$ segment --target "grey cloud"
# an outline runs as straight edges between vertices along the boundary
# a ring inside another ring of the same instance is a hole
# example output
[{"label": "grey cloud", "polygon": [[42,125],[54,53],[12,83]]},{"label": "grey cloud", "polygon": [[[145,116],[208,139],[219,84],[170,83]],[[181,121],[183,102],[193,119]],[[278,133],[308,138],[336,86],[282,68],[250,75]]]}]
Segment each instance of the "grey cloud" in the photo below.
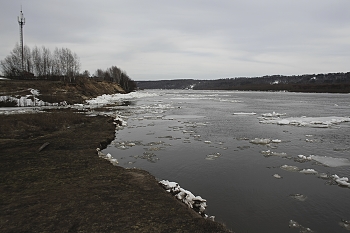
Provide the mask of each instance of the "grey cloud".
[{"label": "grey cloud", "polygon": [[[27,20],[25,27],[25,43],[29,45],[48,45],[54,47],[68,47],[80,56],[83,68],[91,71],[115,65],[127,70],[129,75],[135,79],[143,79],[166,76],[167,72],[171,78],[177,75],[181,78],[195,76],[209,78],[218,78],[222,76],[256,76],[268,74],[291,74],[327,72],[347,72],[348,66],[345,61],[350,59],[350,13],[350,0],[307,0],[284,1],[276,0],[239,0],[235,1],[227,0],[179,0],[175,1],[153,0],[138,1],[134,0],[123,1],[72,0],[54,1],[33,0],[23,3],[23,10]],[[18,38],[18,25],[16,21],[21,2],[17,0],[9,1],[2,0],[0,12],[0,21],[1,31],[5,31],[0,48],[0,60],[10,52]],[[304,64],[307,58],[310,64]],[[181,70],[175,66],[181,64]],[[337,62],[324,63],[328,60]],[[197,71],[192,67],[200,67]]]}]

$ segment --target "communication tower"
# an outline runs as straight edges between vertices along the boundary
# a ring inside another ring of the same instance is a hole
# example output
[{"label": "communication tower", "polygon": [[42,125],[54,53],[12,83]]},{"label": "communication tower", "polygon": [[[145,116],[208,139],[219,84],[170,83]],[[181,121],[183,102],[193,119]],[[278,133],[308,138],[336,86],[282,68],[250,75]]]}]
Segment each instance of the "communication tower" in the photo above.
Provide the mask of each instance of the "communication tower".
[{"label": "communication tower", "polygon": [[21,63],[22,75],[24,71],[24,53],[23,36],[23,27],[25,24],[25,20],[22,10],[22,5],[21,7],[20,16],[18,16],[18,21],[20,28],[20,38],[21,54]]}]

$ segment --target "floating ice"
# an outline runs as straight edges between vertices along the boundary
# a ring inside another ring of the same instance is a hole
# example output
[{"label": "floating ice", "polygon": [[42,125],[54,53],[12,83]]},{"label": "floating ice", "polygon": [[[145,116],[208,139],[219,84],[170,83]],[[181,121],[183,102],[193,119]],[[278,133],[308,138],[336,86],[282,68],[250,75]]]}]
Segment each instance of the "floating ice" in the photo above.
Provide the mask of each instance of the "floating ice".
[{"label": "floating ice", "polygon": [[328,174],[324,173],[319,173],[318,176],[319,178],[324,179],[328,179],[329,178]]},{"label": "floating ice", "polygon": [[305,160],[310,160],[313,158],[310,156],[308,157],[304,155],[300,155],[296,156],[300,159]]},{"label": "floating ice", "polygon": [[309,156],[301,155],[297,155],[297,158],[294,159],[294,161],[302,163],[306,162],[311,161],[311,155]]},{"label": "floating ice", "polygon": [[309,228],[307,228],[305,227],[293,220],[290,220],[289,223],[289,227],[292,228],[298,228],[300,233],[309,233],[314,232]]},{"label": "floating ice", "polygon": [[286,165],[282,165],[280,168],[287,171],[291,171],[294,172],[299,171],[299,168],[295,166]]},{"label": "floating ice", "polygon": [[114,119],[114,124],[115,124],[121,127],[126,126],[127,126],[127,122],[124,120],[123,119],[120,115],[117,115]]},{"label": "floating ice", "polygon": [[312,169],[303,169],[299,172],[301,173],[308,174],[318,174],[318,172],[316,170]]},{"label": "floating ice", "polygon": [[279,143],[283,142],[279,139],[274,139],[272,140],[271,141],[271,142],[275,143]]},{"label": "floating ice", "polygon": [[273,177],[275,177],[277,179],[281,179],[283,177],[278,174],[274,174]]},{"label": "floating ice", "polygon": [[280,114],[282,113],[277,113],[273,111],[272,113],[266,113],[261,115],[264,117],[278,117],[286,115],[286,113]]},{"label": "floating ice", "polygon": [[176,198],[180,200],[184,203],[190,208],[195,210],[200,214],[206,217],[208,217],[208,216],[204,214],[204,212],[207,206],[206,204],[206,200],[199,196],[194,196],[191,192],[180,187],[178,183],[174,182],[171,182],[167,180],[163,180],[158,182],[167,190],[165,191],[172,193]]},{"label": "floating ice", "polygon": [[252,112],[248,113],[250,112],[235,112],[237,113],[233,113],[233,115],[256,115],[256,113]]},{"label": "floating ice", "polygon": [[152,152],[146,152],[148,151],[144,152],[143,151],[143,155],[139,155],[131,156],[129,157],[132,157],[136,159],[143,159],[147,160],[147,161],[152,163],[156,163],[159,159],[159,158],[155,156],[157,155]]},{"label": "floating ice", "polygon": [[348,220],[344,220],[342,219],[339,223],[340,226],[349,231],[350,231],[350,221]]},{"label": "floating ice", "polygon": [[305,201],[307,198],[308,197],[302,194],[291,194],[290,197],[300,201]]},{"label": "floating ice", "polygon": [[335,174],[331,176],[335,181],[338,185],[346,187],[349,187],[350,189],[350,183],[347,181],[349,181],[348,177],[341,177],[341,178],[337,175]]},{"label": "floating ice", "polygon": [[211,154],[207,155],[205,159],[208,160],[213,160],[219,157],[221,157],[221,154],[219,153],[214,153],[216,154]]},{"label": "floating ice", "polygon": [[274,156],[286,157],[288,155],[284,152],[274,152],[270,150],[266,150],[268,151],[261,151],[261,152],[265,157]]},{"label": "floating ice", "polygon": [[287,118],[283,119],[279,118],[275,119],[266,119],[260,120],[260,123],[271,124],[285,125],[302,126],[308,127],[323,128],[328,128],[334,126],[334,125],[346,122],[350,122],[350,117],[338,117],[335,116],[331,117],[302,117],[296,118],[298,117],[292,118]]},{"label": "floating ice", "polygon": [[257,144],[268,144],[272,141],[270,139],[266,139],[256,138],[252,140],[250,140],[250,143]]},{"label": "floating ice", "polygon": [[343,158],[337,158],[324,156],[310,155],[311,159],[320,163],[327,166],[332,167],[346,166],[350,166],[350,162],[349,159]]}]

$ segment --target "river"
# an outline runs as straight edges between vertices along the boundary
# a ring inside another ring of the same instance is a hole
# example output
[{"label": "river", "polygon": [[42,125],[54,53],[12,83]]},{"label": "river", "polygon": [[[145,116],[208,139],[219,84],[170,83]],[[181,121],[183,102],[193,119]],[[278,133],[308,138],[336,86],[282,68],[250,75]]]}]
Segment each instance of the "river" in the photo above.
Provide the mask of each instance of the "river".
[{"label": "river", "polygon": [[237,233],[274,232],[309,232],[307,228],[315,232],[348,232],[345,220],[350,220],[350,188],[336,182],[335,174],[340,177],[350,177],[350,94],[326,94],[274,92],[205,91],[183,90],[149,90],[140,92],[142,97],[121,99],[113,106],[105,107],[110,111],[116,112],[128,125],[116,131],[116,138],[104,151],[118,160],[120,165],[127,168],[140,168],[148,171],[158,179],[178,182],[180,186],[207,200],[207,214],[215,216],[215,220],[223,223],[230,229]]}]

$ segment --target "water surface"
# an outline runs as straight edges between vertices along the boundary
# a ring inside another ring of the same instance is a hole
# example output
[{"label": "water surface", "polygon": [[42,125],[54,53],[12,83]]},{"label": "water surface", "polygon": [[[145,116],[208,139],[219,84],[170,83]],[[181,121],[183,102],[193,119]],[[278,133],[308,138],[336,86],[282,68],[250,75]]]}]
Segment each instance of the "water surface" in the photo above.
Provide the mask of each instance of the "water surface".
[{"label": "water surface", "polygon": [[[117,112],[127,122],[127,126],[116,131],[116,139],[103,151],[118,159],[121,166],[130,168],[134,167],[147,170],[157,178],[178,182],[180,186],[208,200],[207,214],[216,216],[216,220],[225,223],[227,227],[235,232],[299,232],[300,229],[289,228],[289,221],[293,220],[305,227],[317,232],[349,232],[339,225],[341,219],[350,220],[350,188],[342,188],[329,179],[321,179],[318,175],[306,174],[281,169],[282,165],[296,166],[300,169],[313,169],[319,173],[336,174],[342,177],[350,177],[350,166],[328,167],[315,161],[297,161],[298,155],[315,155],[346,159],[350,159],[350,122],[330,125],[326,128],[303,126],[268,124],[259,123],[263,120],[262,114],[276,115],[280,113],[282,119],[287,118],[332,117],[337,118],[350,116],[350,96],[346,94],[323,94],[271,92],[203,91],[183,90],[152,90],[150,96],[145,95],[141,98],[128,99],[128,104],[109,108]],[[256,144],[249,142],[255,138],[277,140],[268,144]],[[300,194],[305,198],[297,199],[295,194]],[[281,179],[274,178],[275,173],[279,175]]]}]

